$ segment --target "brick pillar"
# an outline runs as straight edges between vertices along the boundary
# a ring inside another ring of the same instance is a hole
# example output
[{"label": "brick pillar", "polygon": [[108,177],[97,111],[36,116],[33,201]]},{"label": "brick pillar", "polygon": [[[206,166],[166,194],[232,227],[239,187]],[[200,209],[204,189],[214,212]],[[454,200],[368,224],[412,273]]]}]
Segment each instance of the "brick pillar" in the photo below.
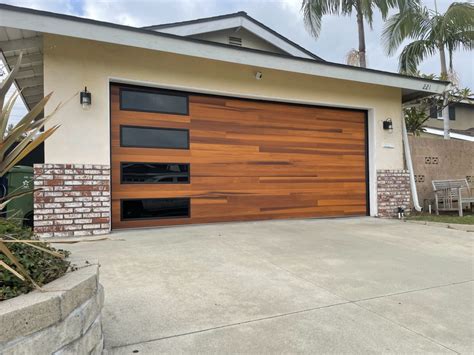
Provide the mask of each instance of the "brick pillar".
[{"label": "brick pillar", "polygon": [[408,170],[377,170],[377,191],[378,213],[378,217],[397,217],[398,207],[405,209],[405,214],[409,214],[409,209],[411,205],[410,199],[411,197],[409,175]]},{"label": "brick pillar", "polygon": [[39,235],[45,237],[57,237],[88,236],[109,233],[111,216],[110,205],[110,167],[106,165],[39,164],[34,164],[34,187],[42,189],[34,194],[34,231]]}]

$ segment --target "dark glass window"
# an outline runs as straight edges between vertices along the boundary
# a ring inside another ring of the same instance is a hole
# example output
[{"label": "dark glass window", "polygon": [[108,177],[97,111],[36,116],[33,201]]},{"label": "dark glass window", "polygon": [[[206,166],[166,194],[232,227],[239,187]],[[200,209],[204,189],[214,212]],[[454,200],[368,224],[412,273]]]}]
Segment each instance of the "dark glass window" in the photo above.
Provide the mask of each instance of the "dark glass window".
[{"label": "dark glass window", "polygon": [[134,89],[128,89],[122,88],[120,91],[120,109],[124,110],[146,112],[164,113],[186,115],[188,114],[188,99],[187,95],[181,94],[175,94],[157,91],[145,91]]},{"label": "dark glass window", "polygon": [[190,217],[190,198],[156,198],[154,199],[129,199],[121,201],[121,212],[122,220],[149,219],[178,218]]},{"label": "dark glass window", "polygon": [[454,120],[456,119],[455,114],[455,107],[453,106],[449,106],[449,118],[450,120]]},{"label": "dark glass window", "polygon": [[148,127],[121,126],[120,138],[122,147],[160,148],[171,149],[189,149],[189,131],[185,129],[172,129]]},{"label": "dark glass window", "polygon": [[144,184],[189,183],[190,181],[190,173],[189,164],[167,163],[147,163],[121,162],[121,184]]}]

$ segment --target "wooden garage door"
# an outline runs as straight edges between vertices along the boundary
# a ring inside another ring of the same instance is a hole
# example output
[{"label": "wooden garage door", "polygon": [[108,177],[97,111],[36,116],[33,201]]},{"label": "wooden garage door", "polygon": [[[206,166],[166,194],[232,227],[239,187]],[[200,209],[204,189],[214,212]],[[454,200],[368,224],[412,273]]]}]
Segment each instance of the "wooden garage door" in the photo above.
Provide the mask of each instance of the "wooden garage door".
[{"label": "wooden garage door", "polygon": [[126,228],[212,222],[358,215],[367,215],[366,112],[191,94],[125,86],[111,85],[112,214],[112,228]]}]

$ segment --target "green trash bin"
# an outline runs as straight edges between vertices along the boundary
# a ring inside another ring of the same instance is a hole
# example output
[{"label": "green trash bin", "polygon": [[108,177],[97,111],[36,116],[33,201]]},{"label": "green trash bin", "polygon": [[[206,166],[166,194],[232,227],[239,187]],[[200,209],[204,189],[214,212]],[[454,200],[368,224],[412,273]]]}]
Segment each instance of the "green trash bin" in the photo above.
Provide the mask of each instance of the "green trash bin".
[{"label": "green trash bin", "polygon": [[[6,174],[7,184],[7,194],[10,194],[22,191],[32,190],[33,186],[33,168],[29,166],[15,166]],[[19,220],[22,220],[24,225],[32,227],[33,225],[33,194],[28,194],[13,200],[6,205],[6,212],[7,218],[11,218]]]}]

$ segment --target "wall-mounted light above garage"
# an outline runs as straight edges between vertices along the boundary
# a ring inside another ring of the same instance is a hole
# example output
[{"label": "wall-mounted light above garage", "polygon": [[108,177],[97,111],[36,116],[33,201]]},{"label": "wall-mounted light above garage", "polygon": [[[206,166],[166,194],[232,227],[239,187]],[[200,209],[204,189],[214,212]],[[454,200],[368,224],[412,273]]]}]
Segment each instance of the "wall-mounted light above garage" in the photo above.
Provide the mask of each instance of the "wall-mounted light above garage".
[{"label": "wall-mounted light above garage", "polygon": [[383,120],[383,128],[384,130],[388,130],[390,134],[391,133],[393,132],[393,124],[391,118],[387,118],[384,122]]},{"label": "wall-mounted light above garage", "polygon": [[90,108],[91,104],[91,93],[87,90],[87,86],[83,89],[85,90],[80,92],[80,104],[81,104],[83,109],[86,110],[87,110]]}]

